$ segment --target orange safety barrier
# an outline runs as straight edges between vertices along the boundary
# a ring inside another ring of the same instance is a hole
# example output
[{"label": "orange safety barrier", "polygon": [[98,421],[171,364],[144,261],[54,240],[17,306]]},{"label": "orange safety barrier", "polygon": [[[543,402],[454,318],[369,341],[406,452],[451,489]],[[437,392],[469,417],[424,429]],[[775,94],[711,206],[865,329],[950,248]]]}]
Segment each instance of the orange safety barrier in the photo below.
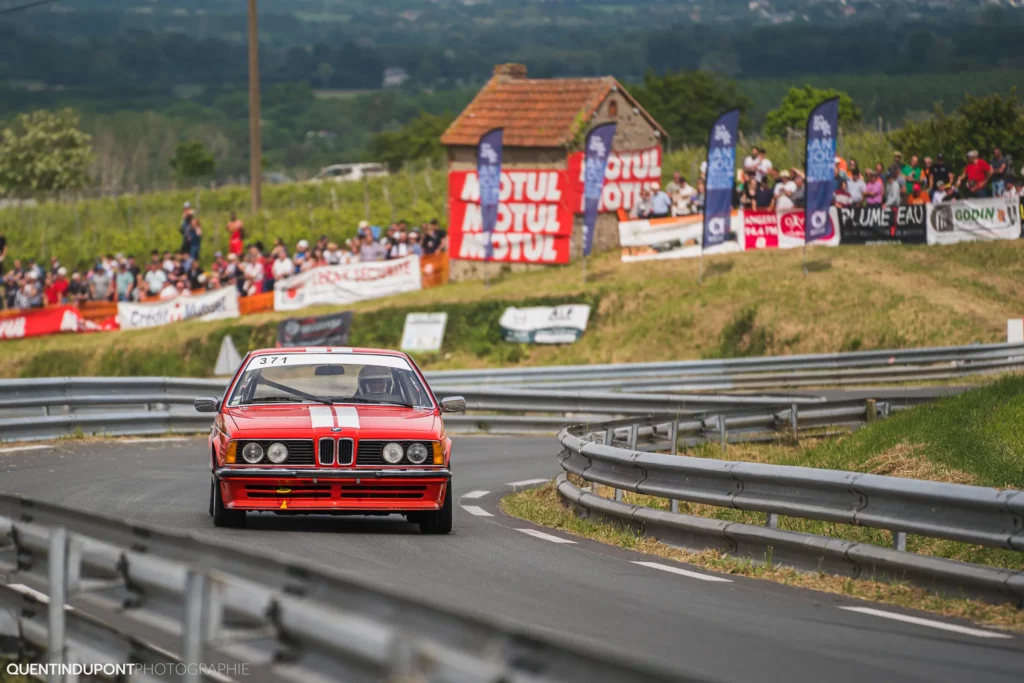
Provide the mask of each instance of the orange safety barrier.
[{"label": "orange safety barrier", "polygon": [[420,264],[421,268],[422,284],[424,288],[429,288],[444,285],[449,281],[450,265],[449,257],[447,252],[436,252],[432,254],[421,256]]},{"label": "orange safety barrier", "polygon": [[117,303],[105,301],[89,301],[78,307],[83,318],[90,321],[98,321],[107,319],[117,315]]},{"label": "orange safety barrier", "polygon": [[255,313],[273,311],[274,305],[274,292],[269,292],[246,296],[239,299],[239,306],[240,314],[244,316]]}]

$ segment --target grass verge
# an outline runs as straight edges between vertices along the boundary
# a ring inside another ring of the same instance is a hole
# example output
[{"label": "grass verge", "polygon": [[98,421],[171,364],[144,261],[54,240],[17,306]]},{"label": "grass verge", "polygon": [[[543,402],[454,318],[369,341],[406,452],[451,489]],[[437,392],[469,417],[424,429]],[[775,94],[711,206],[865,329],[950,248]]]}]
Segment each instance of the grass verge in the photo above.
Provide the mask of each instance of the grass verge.
[{"label": "grass verge", "polygon": [[936,595],[905,583],[891,583],[866,579],[855,579],[820,573],[805,573],[773,564],[757,563],[714,551],[694,552],[678,548],[638,535],[632,530],[620,525],[596,522],[578,517],[562,503],[552,482],[541,487],[515,493],[503,498],[500,505],[507,514],[574,535],[620,547],[685,563],[717,572],[773,581],[782,584],[924,611],[1024,633],[1024,611],[1010,605],[993,605],[974,600]]}]

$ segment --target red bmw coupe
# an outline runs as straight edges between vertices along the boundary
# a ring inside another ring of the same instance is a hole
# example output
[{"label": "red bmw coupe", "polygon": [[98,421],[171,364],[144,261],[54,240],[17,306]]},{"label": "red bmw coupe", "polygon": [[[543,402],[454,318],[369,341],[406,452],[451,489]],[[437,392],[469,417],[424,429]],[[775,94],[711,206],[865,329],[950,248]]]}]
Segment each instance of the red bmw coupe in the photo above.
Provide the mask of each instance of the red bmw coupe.
[{"label": "red bmw coupe", "polygon": [[249,353],[230,382],[223,398],[207,397],[194,399],[196,411],[217,413],[209,437],[211,472],[209,511],[217,527],[242,527],[248,510],[286,514],[401,514],[427,534],[448,534],[452,528],[451,445],[440,414],[465,411],[465,400],[453,396],[438,402],[414,362],[404,353],[374,349],[310,348],[267,349]]}]

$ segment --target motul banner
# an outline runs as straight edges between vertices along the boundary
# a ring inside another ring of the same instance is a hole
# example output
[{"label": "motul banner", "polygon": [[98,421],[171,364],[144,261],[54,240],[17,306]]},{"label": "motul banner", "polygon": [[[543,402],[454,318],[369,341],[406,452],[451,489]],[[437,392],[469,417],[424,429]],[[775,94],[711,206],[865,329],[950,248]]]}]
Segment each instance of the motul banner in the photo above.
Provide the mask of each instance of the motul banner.
[{"label": "motul banner", "polygon": [[0,319],[0,340],[52,335],[63,332],[81,332],[98,330],[100,327],[83,319],[77,308],[73,306],[58,306],[46,308],[26,310],[14,315]]},{"label": "motul banner", "polygon": [[[573,197],[579,202],[582,196],[570,194],[567,171],[551,169],[519,170],[502,170],[500,199],[494,231],[491,236],[493,252],[488,261],[551,264],[564,264],[569,262],[570,241],[574,224]],[[485,260],[485,241],[480,200],[480,189],[476,172],[451,170],[449,174],[449,253],[452,259]]]},{"label": "motul banner", "polygon": [[308,270],[276,283],[274,291],[274,311],[291,311],[314,305],[343,305],[422,289],[419,257],[414,255],[392,260],[375,262],[364,262],[334,266],[324,266]]},{"label": "motul banner", "polygon": [[[661,184],[662,149],[656,146],[647,149],[624,151],[614,151],[609,155],[604,185],[599,208],[599,212],[615,212],[622,209],[628,212],[636,203],[642,189],[651,189]],[[578,213],[583,213],[584,159],[584,152],[577,152],[568,157],[569,176],[573,179],[574,210]]]}]

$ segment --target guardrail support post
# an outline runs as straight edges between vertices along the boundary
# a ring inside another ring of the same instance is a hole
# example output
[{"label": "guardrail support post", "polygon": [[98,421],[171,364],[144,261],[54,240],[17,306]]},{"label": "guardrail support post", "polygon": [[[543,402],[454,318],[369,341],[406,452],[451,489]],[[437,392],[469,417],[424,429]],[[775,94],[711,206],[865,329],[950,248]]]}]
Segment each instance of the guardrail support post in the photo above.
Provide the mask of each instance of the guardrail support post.
[{"label": "guardrail support post", "polygon": [[727,423],[724,415],[718,415],[718,425],[720,442],[723,452],[727,447]]},{"label": "guardrail support post", "polygon": [[678,514],[679,512],[679,501],[674,499],[670,500],[670,512]]},{"label": "guardrail support post", "polygon": [[766,527],[774,529],[778,529],[778,514],[774,513],[768,513],[766,516]]},{"label": "guardrail support post", "polygon": [[878,417],[878,403],[876,399],[867,399],[866,404],[865,421],[869,423],[875,421]]},{"label": "guardrail support post", "polygon": [[614,435],[614,430],[611,428],[606,428],[604,435],[604,445],[611,446],[613,441]]},{"label": "guardrail support post", "polygon": [[622,489],[616,488],[614,491],[614,500],[617,502],[622,502],[623,498],[623,493]]},{"label": "guardrail support post", "polygon": [[635,423],[629,426],[629,433],[628,448],[631,450],[635,450],[637,446],[639,428],[638,424]]},{"label": "guardrail support post", "polygon": [[671,421],[669,428],[669,439],[672,455],[678,455],[678,433],[679,421],[677,417]]},{"label": "guardrail support post", "polygon": [[798,406],[796,403],[792,403],[790,409],[790,423],[793,441],[798,440],[798,418],[799,420]]},{"label": "guardrail support post", "polygon": [[207,577],[203,574],[191,570],[187,573],[183,610],[182,637],[182,663],[186,665],[186,671],[181,680],[185,683],[200,683],[202,679],[198,666],[203,660],[203,648],[205,640],[206,622],[204,613],[206,598]]},{"label": "guardrail support post", "polygon": [[907,536],[906,532],[893,531],[893,548],[898,551],[906,551],[906,544]]},{"label": "guardrail support post", "polygon": [[[51,530],[48,555],[48,591],[49,595],[48,614],[48,639],[47,658],[49,663],[63,665],[66,661],[65,639],[66,633],[66,625],[64,607],[67,596],[67,583],[68,537],[66,529],[61,527]],[[48,679],[49,683],[61,683],[65,678],[58,672],[49,674]]]}]

